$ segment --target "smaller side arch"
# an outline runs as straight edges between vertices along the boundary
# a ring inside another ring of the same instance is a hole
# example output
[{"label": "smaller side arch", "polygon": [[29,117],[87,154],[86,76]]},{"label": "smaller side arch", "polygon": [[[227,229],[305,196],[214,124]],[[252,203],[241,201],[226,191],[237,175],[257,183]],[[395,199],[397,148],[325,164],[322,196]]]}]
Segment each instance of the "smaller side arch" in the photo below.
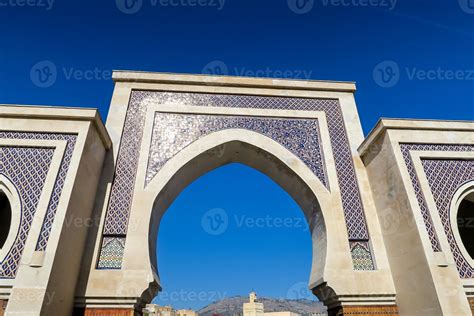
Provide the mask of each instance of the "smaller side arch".
[{"label": "smaller side arch", "polygon": [[[474,220],[470,223],[460,223],[458,219],[459,212],[461,203],[467,199],[472,197],[474,203],[474,180],[468,182],[463,185],[457,190],[453,196],[449,210],[451,231],[453,232],[454,239],[463,257],[464,257],[471,267],[474,267],[474,259],[472,255],[468,250],[460,232],[459,225],[474,225]],[[473,211],[472,218],[474,218],[474,209]],[[472,229],[474,230],[474,226]]]},{"label": "smaller side arch", "polygon": [[9,230],[4,242],[0,249],[0,262],[4,262],[3,261],[13,245],[19,232],[21,219],[21,212],[22,208],[21,201],[19,194],[16,188],[12,182],[4,175],[0,175],[0,194],[4,195],[6,201],[9,205],[11,214],[10,223],[8,229]]}]

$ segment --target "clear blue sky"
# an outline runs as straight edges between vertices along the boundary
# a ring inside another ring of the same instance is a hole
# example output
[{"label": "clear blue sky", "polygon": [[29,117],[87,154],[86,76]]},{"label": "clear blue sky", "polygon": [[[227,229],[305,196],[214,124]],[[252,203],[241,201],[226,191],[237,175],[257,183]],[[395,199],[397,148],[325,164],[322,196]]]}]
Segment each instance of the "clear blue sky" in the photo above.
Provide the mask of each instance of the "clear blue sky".
[{"label": "clear blue sky", "polygon": [[[368,132],[380,117],[474,119],[474,0],[402,0],[259,0],[127,0],[84,1],[48,0],[0,0],[0,22],[2,29],[0,44],[0,103],[36,104],[98,107],[105,120],[113,87],[109,74],[112,69],[142,70],[168,72],[198,73],[215,71],[232,75],[281,76],[303,79],[320,79],[357,81],[356,99],[364,131]],[[285,217],[300,216],[293,201],[274,184],[259,173],[239,166],[228,166],[210,173],[193,184],[180,196],[164,219],[160,237],[160,263],[163,282],[169,289],[189,291],[224,291],[227,295],[246,294],[252,287],[267,296],[286,297],[290,287],[307,278],[311,253],[308,234],[297,229],[288,234],[280,229],[235,228],[234,215],[256,217],[271,214]],[[219,236],[206,235],[200,222],[204,213],[215,208],[226,210],[229,221],[227,231]],[[197,308],[204,300],[181,302]],[[46,68],[47,81],[42,80],[40,71]],[[256,277],[256,281],[249,285],[249,275]],[[185,225],[186,229],[178,228],[177,220]],[[280,250],[272,241],[281,241]]]},{"label": "clear blue sky", "polygon": [[[310,298],[311,294],[306,289],[311,267],[312,254],[310,233],[301,209],[287,193],[267,176],[249,167],[239,164],[230,164],[211,171],[194,182],[184,190],[169,209],[162,220],[158,237],[158,261],[161,280],[165,290],[159,297],[158,302],[184,308],[190,307],[198,308],[223,297],[238,295],[246,295],[253,289],[261,296],[281,298]],[[217,220],[219,215],[223,222],[219,225],[217,221],[212,223],[208,220]]]}]

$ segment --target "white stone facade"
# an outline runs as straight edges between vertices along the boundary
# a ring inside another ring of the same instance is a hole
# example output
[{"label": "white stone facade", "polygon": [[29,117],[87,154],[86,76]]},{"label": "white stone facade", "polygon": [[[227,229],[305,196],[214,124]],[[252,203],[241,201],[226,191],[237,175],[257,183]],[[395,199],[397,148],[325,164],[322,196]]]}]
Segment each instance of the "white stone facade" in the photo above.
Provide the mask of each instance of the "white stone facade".
[{"label": "white stone facade", "polygon": [[191,182],[204,173],[229,162],[240,162],[262,171],[282,186],[302,208],[311,230],[314,256],[307,286],[328,306],[330,314],[367,313],[393,315],[470,315],[474,292],[474,264],[465,241],[463,227],[459,227],[459,205],[474,189],[474,122],[403,120],[381,120],[369,136],[364,139],[354,98],[355,84],[349,83],[165,74],[136,72],[114,72],[115,87],[105,128],[95,110],[75,108],[0,106],[0,188],[11,204],[11,225],[0,253],[0,298],[6,302],[6,315],[70,315],[74,309],[78,315],[133,315],[139,313],[161,288],[156,255],[156,239],[161,217],[177,195]]}]

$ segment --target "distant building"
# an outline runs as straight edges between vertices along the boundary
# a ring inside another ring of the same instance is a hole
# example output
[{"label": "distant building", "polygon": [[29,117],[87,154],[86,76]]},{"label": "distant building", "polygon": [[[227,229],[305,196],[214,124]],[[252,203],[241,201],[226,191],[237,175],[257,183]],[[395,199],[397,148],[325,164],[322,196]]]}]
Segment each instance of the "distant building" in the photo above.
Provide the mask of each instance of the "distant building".
[{"label": "distant building", "polygon": [[292,312],[287,311],[284,311],[280,312],[268,312],[264,313],[264,316],[301,316],[300,314]]},{"label": "distant building", "polygon": [[243,316],[264,316],[264,307],[263,303],[257,302],[257,296],[255,292],[251,292],[249,296],[249,303],[244,303],[243,306]]},{"label": "distant building", "polygon": [[181,310],[177,310],[176,312],[176,316],[198,316],[200,315],[196,312],[192,310],[187,309],[183,309]]},{"label": "distant building", "polygon": [[[177,316],[177,312],[170,306],[162,306],[154,304],[147,304],[143,311],[144,316]],[[197,316],[195,315],[188,315],[191,316]]]},{"label": "distant building", "polygon": [[[300,314],[288,311],[272,312],[264,312],[264,304],[257,301],[257,296],[255,292],[251,292],[249,296],[249,303],[243,303],[243,316],[303,316]],[[309,316],[325,316],[328,314],[324,312],[322,313],[314,313]]]}]

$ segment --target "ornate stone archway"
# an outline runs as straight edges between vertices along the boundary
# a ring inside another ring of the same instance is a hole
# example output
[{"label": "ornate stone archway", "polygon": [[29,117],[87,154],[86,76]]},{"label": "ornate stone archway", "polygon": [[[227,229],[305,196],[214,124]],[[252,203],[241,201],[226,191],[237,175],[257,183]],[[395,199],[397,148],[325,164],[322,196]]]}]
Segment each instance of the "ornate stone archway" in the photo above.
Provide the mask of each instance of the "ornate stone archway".
[{"label": "ornate stone archway", "polygon": [[[91,309],[114,308],[121,310],[140,309],[147,297],[152,297],[160,287],[156,264],[155,240],[161,216],[182,188],[203,173],[227,162],[236,161],[245,163],[266,173],[290,193],[302,208],[313,230],[313,269],[308,285],[334,312],[347,305],[395,306],[395,296],[378,225],[373,208],[366,190],[368,183],[356,150],[363,138],[352,93],[354,85],[318,83],[303,87],[284,86],[277,90],[274,85],[254,79],[233,84],[214,77],[215,82],[207,82],[203,76],[189,79],[180,77],[173,83],[156,80],[131,80],[117,72],[115,90],[107,126],[114,142],[114,160],[107,171],[110,190],[103,194],[105,211],[102,217],[102,225],[90,247],[95,252],[90,257],[91,270],[85,292],[85,305]],[[152,291],[145,291],[151,285]]]},{"label": "ornate stone archway", "polygon": [[283,187],[301,206],[311,227],[314,257],[308,287],[326,304],[333,315],[471,315],[474,301],[474,264],[466,246],[471,247],[470,240],[462,240],[456,224],[459,200],[474,181],[474,122],[382,119],[364,141],[354,99],[355,84],[321,81],[305,81],[127,72],[114,72],[115,88],[105,129],[96,110],[63,108],[0,106],[0,190],[11,193],[9,197],[13,212],[11,230],[0,252],[0,314],[13,315],[70,315],[74,307],[76,315],[135,315],[160,289],[159,268],[156,263],[156,239],[161,217],[175,197],[191,181],[207,171],[229,162],[240,162],[264,172]]}]

